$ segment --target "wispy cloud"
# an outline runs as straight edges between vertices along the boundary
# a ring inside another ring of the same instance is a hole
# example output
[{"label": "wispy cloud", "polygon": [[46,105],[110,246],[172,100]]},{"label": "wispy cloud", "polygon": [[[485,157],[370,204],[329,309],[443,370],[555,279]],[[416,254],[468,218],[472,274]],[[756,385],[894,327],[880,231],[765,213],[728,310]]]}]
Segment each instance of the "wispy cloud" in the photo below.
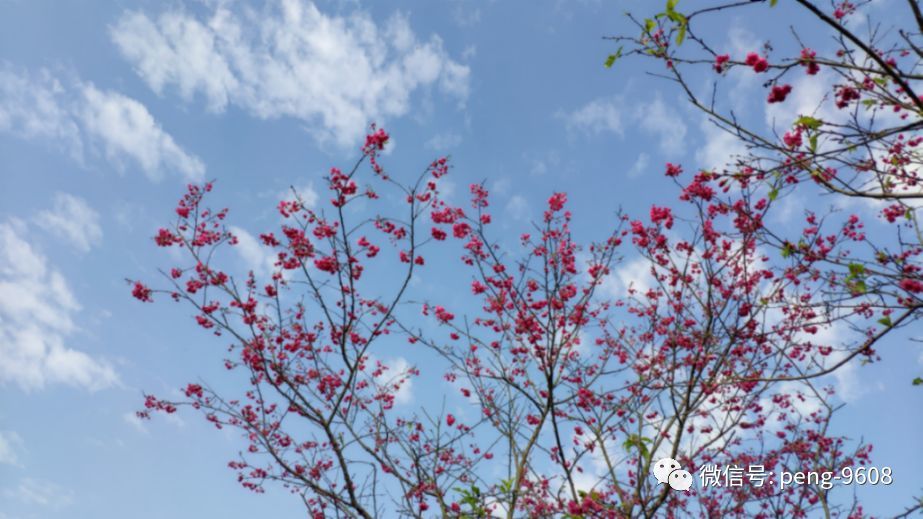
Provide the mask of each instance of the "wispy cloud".
[{"label": "wispy cloud", "polygon": [[687,128],[683,118],[664,102],[659,93],[650,101],[627,101],[624,96],[614,96],[597,98],[570,112],[559,112],[555,115],[563,121],[569,134],[580,133],[588,135],[597,135],[605,133],[611,133],[621,137],[625,135],[626,127],[638,128],[646,134],[654,137],[661,152],[665,154],[676,155],[684,153]]},{"label": "wispy cloud", "polygon": [[188,179],[201,179],[206,168],[200,159],[184,151],[153,117],[144,105],[136,100],[110,90],[102,90],[90,83],[77,79],[62,81],[45,68],[33,73],[16,70],[8,64],[1,64],[0,69],[0,131],[12,134],[25,139],[44,139],[61,148],[80,164],[85,164],[90,156],[103,156],[120,169],[127,169],[127,164],[137,164],[150,179],[158,180],[167,172],[178,172]]},{"label": "wispy cloud", "polygon": [[637,107],[634,113],[634,120],[642,130],[658,138],[658,146],[663,154],[676,155],[684,153],[687,128],[682,116],[666,105],[660,95],[658,94],[653,101],[642,103]]},{"label": "wispy cloud", "polygon": [[[398,404],[408,404],[414,402],[413,377],[407,377],[402,383],[400,387],[395,393],[395,402]],[[395,378],[395,383],[403,377],[412,367],[410,363],[403,357],[397,357],[388,363],[391,371],[391,376]]]},{"label": "wispy cloud", "polygon": [[261,244],[259,240],[246,230],[232,225],[229,230],[237,239],[237,243],[234,247],[241,259],[246,265],[248,269],[253,271],[256,274],[263,275],[272,271],[275,260],[271,249]]},{"label": "wispy cloud", "polygon": [[165,172],[176,172],[188,179],[197,180],[205,173],[205,166],[200,159],[184,151],[160,125],[140,102],[110,90],[99,90],[94,84],[75,79],[64,82],[45,69],[34,72],[16,70],[8,64],[1,64],[0,69],[0,131],[12,134],[25,139],[45,139],[62,149],[81,165],[86,163],[88,156],[103,155],[121,169],[126,169],[126,164],[136,164],[153,180],[159,180]]},{"label": "wispy cloud", "polygon": [[26,505],[55,509],[59,509],[70,505],[73,501],[73,493],[69,490],[51,482],[27,477],[22,479],[16,486],[4,488],[0,492],[3,497],[19,501]]},{"label": "wispy cloud", "polygon": [[646,153],[642,152],[638,156],[635,162],[629,170],[628,175],[629,177],[636,178],[642,176],[649,166],[650,161],[650,157]]},{"label": "wispy cloud", "polygon": [[615,97],[595,99],[583,106],[571,112],[560,112],[556,115],[563,120],[568,131],[572,133],[579,132],[590,134],[597,134],[608,132],[623,135],[623,115],[619,99]]},{"label": "wispy cloud", "polygon": [[144,434],[148,434],[149,432],[142,419],[138,416],[136,412],[127,412],[122,415],[123,419],[126,423],[139,432]]},{"label": "wispy cloud", "polygon": [[83,102],[80,117],[87,132],[102,143],[106,156],[111,160],[119,160],[123,157],[128,157],[136,161],[149,176],[158,180],[164,171],[178,171],[190,179],[197,180],[203,176],[205,168],[201,160],[187,153],[177,145],[171,136],[164,131],[145,107],[139,102],[116,92],[99,90],[91,85],[84,85],[82,90]]},{"label": "wispy cloud", "polygon": [[433,137],[426,142],[426,147],[438,152],[442,152],[459,146],[462,141],[462,137],[455,133],[450,132],[448,133],[442,133],[434,135]]},{"label": "wispy cloud", "polygon": [[531,213],[529,204],[526,198],[518,194],[510,197],[510,198],[506,205],[505,210],[508,215],[513,219],[519,221],[527,221]]},{"label": "wispy cloud", "polygon": [[710,120],[703,118],[700,127],[702,133],[704,137],[704,145],[697,150],[695,158],[699,166],[706,169],[719,168],[733,162],[745,153],[746,149],[739,139],[734,135],[718,127]]},{"label": "wispy cloud", "polygon": [[55,142],[73,157],[82,161],[85,153],[82,133],[78,119],[74,116],[72,106],[73,102],[63,84],[47,70],[43,69],[34,74],[29,74],[16,71],[8,64],[0,64],[0,131],[11,133],[27,139],[48,139]]},{"label": "wispy cloud", "polygon": [[126,12],[111,30],[112,39],[141,76],[156,93],[173,87],[187,101],[201,94],[211,111],[220,112],[233,104],[260,118],[292,117],[302,120],[320,141],[331,139],[341,145],[351,145],[361,136],[369,122],[405,115],[411,106],[411,96],[422,89],[435,88],[463,103],[469,92],[469,68],[448,56],[438,35],[421,42],[413,32],[406,17],[397,14],[380,25],[362,10],[347,16],[330,16],[320,11],[314,3],[306,0],[282,0],[270,3],[263,10],[245,9],[233,10],[222,4],[203,18],[184,10],[170,10],[153,19],[143,12]]},{"label": "wispy cloud", "polygon": [[291,186],[279,193],[278,200],[297,200],[307,208],[315,208],[319,199],[319,194],[313,182],[310,181],[302,185]]},{"label": "wispy cloud", "polygon": [[53,208],[39,213],[35,220],[39,226],[57,236],[63,238],[80,251],[87,252],[94,246],[101,242],[103,234],[99,222],[99,214],[82,198],[65,193],[58,193],[54,195]]},{"label": "wispy cloud", "polygon": [[19,460],[19,453],[23,447],[23,439],[14,431],[0,431],[0,465],[4,464],[18,467],[22,465]]}]

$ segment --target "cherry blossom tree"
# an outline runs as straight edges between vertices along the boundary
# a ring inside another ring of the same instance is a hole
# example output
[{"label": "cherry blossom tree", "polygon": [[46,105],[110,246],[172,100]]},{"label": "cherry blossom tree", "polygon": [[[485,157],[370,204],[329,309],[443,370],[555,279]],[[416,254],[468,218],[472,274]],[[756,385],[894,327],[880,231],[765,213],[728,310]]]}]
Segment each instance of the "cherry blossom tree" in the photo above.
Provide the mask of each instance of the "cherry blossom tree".
[{"label": "cherry blossom tree", "polygon": [[[743,487],[726,483],[682,493],[657,483],[650,475],[654,461],[669,456],[695,475],[721,465],[770,472],[832,471],[868,463],[870,447],[829,431],[837,407],[832,388],[806,374],[825,369],[839,345],[817,339],[818,330],[844,320],[873,319],[880,310],[860,305],[824,312],[832,280],[816,256],[866,242],[858,222],[848,221],[828,239],[812,240],[817,230],[805,229],[806,245],[780,262],[772,258],[760,220],[770,202],[753,200],[751,191],[726,187],[720,197],[703,172],[677,193],[677,209],[654,206],[642,220],[619,215],[597,243],[579,244],[573,240],[566,193],[553,193],[541,220],[511,248],[493,234],[489,194],[483,185],[470,185],[470,203],[457,207],[441,198],[438,181],[450,171],[445,157],[432,161],[415,181],[405,186],[378,163],[388,134],[376,129],[368,137],[359,160],[347,173],[333,167],[326,179],[331,199],[314,209],[295,192],[277,208],[284,222],[279,230],[259,235],[263,245],[274,250],[272,272],[237,278],[220,264],[239,239],[230,231],[229,212],[206,207],[213,185],[191,186],[175,208],[176,220],[154,237],[160,247],[180,247],[188,261],[163,271],[162,288],[132,280],[132,295],[145,303],[164,296],[192,307],[197,325],[231,344],[223,364],[248,384],[236,394],[198,381],[185,386],[183,400],[147,396],[141,417],[191,406],[217,427],[239,430],[247,446],[229,465],[245,488],[260,493],[273,483],[299,496],[313,517],[445,516],[450,517],[628,517],[696,513],[709,516],[806,516],[821,510],[831,515],[862,516],[862,506],[846,498],[834,499],[820,483],[779,488],[777,481]],[[444,362],[426,366],[451,385],[464,414],[426,405],[409,411],[394,403],[402,387],[421,374],[417,367],[387,362],[381,352],[397,343],[435,353]],[[415,296],[412,280],[426,271],[425,250],[457,256],[470,281],[470,304],[460,310]],[[644,262],[646,273],[627,286],[614,286],[621,255],[632,253]],[[681,167],[668,164],[665,174],[681,179]]]}]

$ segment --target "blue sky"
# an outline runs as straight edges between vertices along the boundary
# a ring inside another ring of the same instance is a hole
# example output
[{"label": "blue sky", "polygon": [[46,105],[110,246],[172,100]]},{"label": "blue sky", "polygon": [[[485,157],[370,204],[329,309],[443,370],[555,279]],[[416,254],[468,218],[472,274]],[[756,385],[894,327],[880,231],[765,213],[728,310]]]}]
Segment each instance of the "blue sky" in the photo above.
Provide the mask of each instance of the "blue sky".
[{"label": "blue sky", "polygon": [[[102,1],[0,0],[0,518],[116,518],[300,516],[300,502],[280,490],[256,497],[240,489],[226,463],[241,445],[234,435],[217,432],[193,414],[141,423],[133,418],[145,390],[165,395],[197,378],[231,385],[218,361],[222,344],[199,331],[182,307],[136,304],[126,288],[124,277],[152,277],[172,259],[150,241],[189,180],[217,179],[220,201],[233,209],[234,224],[253,235],[277,223],[272,208],[290,184],[310,194],[330,166],[350,164],[365,126],[375,120],[394,135],[394,145],[384,160],[392,172],[416,173],[435,155],[450,154],[455,165],[449,180],[459,198],[469,183],[484,181],[494,194],[501,230],[517,237],[553,190],[566,190],[577,212],[576,233],[587,239],[604,235],[619,208],[643,216],[651,204],[670,205],[678,193],[662,176],[664,162],[680,162],[688,169],[720,165],[736,148],[686,105],[669,84],[643,73],[654,64],[624,60],[608,71],[601,64],[613,47],[601,37],[628,29],[622,12],[640,2],[561,1],[533,3],[448,0],[365,3],[326,1]],[[908,385],[923,369],[923,348],[905,330],[880,348],[883,363],[851,368],[831,379],[847,403],[836,426],[842,433],[874,443],[876,465],[894,467],[895,485],[858,490],[873,513],[896,513],[923,486],[921,392]],[[786,30],[754,16],[717,28],[729,50],[745,49],[762,34]],[[747,120],[770,124],[759,85],[742,81],[723,101],[736,104]],[[240,269],[262,263],[257,247],[235,258]],[[422,378],[407,393],[405,406],[421,401]],[[871,8],[886,19],[890,0],[878,0]],[[439,293],[439,283],[423,279],[423,292]],[[633,276],[629,257],[621,279]],[[400,351],[391,356],[420,362]]]}]

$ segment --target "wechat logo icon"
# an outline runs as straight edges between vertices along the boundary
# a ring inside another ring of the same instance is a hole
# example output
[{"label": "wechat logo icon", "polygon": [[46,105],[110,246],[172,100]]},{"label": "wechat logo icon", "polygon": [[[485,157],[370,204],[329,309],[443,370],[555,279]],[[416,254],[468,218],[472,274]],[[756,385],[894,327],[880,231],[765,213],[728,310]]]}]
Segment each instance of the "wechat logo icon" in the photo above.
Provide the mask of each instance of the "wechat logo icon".
[{"label": "wechat logo icon", "polygon": [[680,491],[688,491],[692,485],[693,479],[691,474],[687,471],[683,469],[677,461],[671,458],[663,458],[656,462],[651,469],[653,475],[660,484],[668,484],[672,489]]}]

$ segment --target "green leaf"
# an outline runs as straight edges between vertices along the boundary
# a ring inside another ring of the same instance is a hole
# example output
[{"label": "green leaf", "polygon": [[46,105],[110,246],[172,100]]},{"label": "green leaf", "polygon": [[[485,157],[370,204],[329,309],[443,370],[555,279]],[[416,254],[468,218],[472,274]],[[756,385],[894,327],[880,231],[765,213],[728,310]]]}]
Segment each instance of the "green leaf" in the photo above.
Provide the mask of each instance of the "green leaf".
[{"label": "green leaf", "polygon": [[795,122],[795,126],[799,126],[799,125],[811,130],[817,130],[823,124],[822,120],[809,116],[801,115]]},{"label": "green leaf", "polygon": [[917,386],[923,385],[923,378],[919,377],[917,377],[912,381],[912,385]]},{"label": "green leaf", "polygon": [[645,19],[645,30],[647,33],[651,33],[654,29],[656,26],[656,22],[652,19]]},{"label": "green leaf", "polygon": [[809,147],[812,153],[816,152],[818,140],[818,136],[816,133],[809,136]]},{"label": "green leaf", "polygon": [[853,294],[859,295],[867,293],[867,286],[863,280],[859,280],[849,284],[850,289]]},{"label": "green leaf", "polygon": [[460,503],[470,506],[473,517],[483,517],[485,512],[481,504],[481,491],[477,486],[473,485],[468,489],[454,489],[459,492],[461,495]]},{"label": "green leaf", "polygon": [[793,245],[787,242],[783,245],[783,247],[781,253],[782,257],[784,258],[788,258],[794,251]]},{"label": "green leaf", "polygon": [[[665,11],[656,15],[655,18],[667,17],[677,25],[678,30],[676,40],[676,45],[681,45],[686,37],[688,22],[686,17],[681,13],[676,11],[675,8],[679,0],[667,0]],[[647,24],[647,22],[653,22],[650,20],[646,20],[647,33],[653,29],[652,24]]]},{"label": "green leaf", "polygon": [[889,316],[885,316],[878,320],[878,322],[884,326],[889,327],[893,324]]},{"label": "green leaf", "polygon": [[862,276],[865,272],[865,268],[862,264],[858,263],[850,263],[848,266],[850,274],[849,273],[849,278],[856,278]]},{"label": "green leaf", "polygon": [[779,0],[770,0],[770,7],[775,7],[778,1]]},{"label": "green leaf", "polygon": [[619,47],[615,53],[608,56],[604,64],[605,68],[611,68],[615,62],[617,60],[622,56],[623,47]]},{"label": "green leaf", "polygon": [[627,438],[623,444],[623,448],[627,451],[634,447],[638,449],[643,459],[647,459],[650,457],[648,447],[647,449],[646,443],[650,443],[653,441],[649,438],[643,437],[633,434]]},{"label": "green leaf", "polygon": [[774,201],[778,197],[779,191],[778,189],[774,188],[769,192],[768,197],[770,201]]}]

